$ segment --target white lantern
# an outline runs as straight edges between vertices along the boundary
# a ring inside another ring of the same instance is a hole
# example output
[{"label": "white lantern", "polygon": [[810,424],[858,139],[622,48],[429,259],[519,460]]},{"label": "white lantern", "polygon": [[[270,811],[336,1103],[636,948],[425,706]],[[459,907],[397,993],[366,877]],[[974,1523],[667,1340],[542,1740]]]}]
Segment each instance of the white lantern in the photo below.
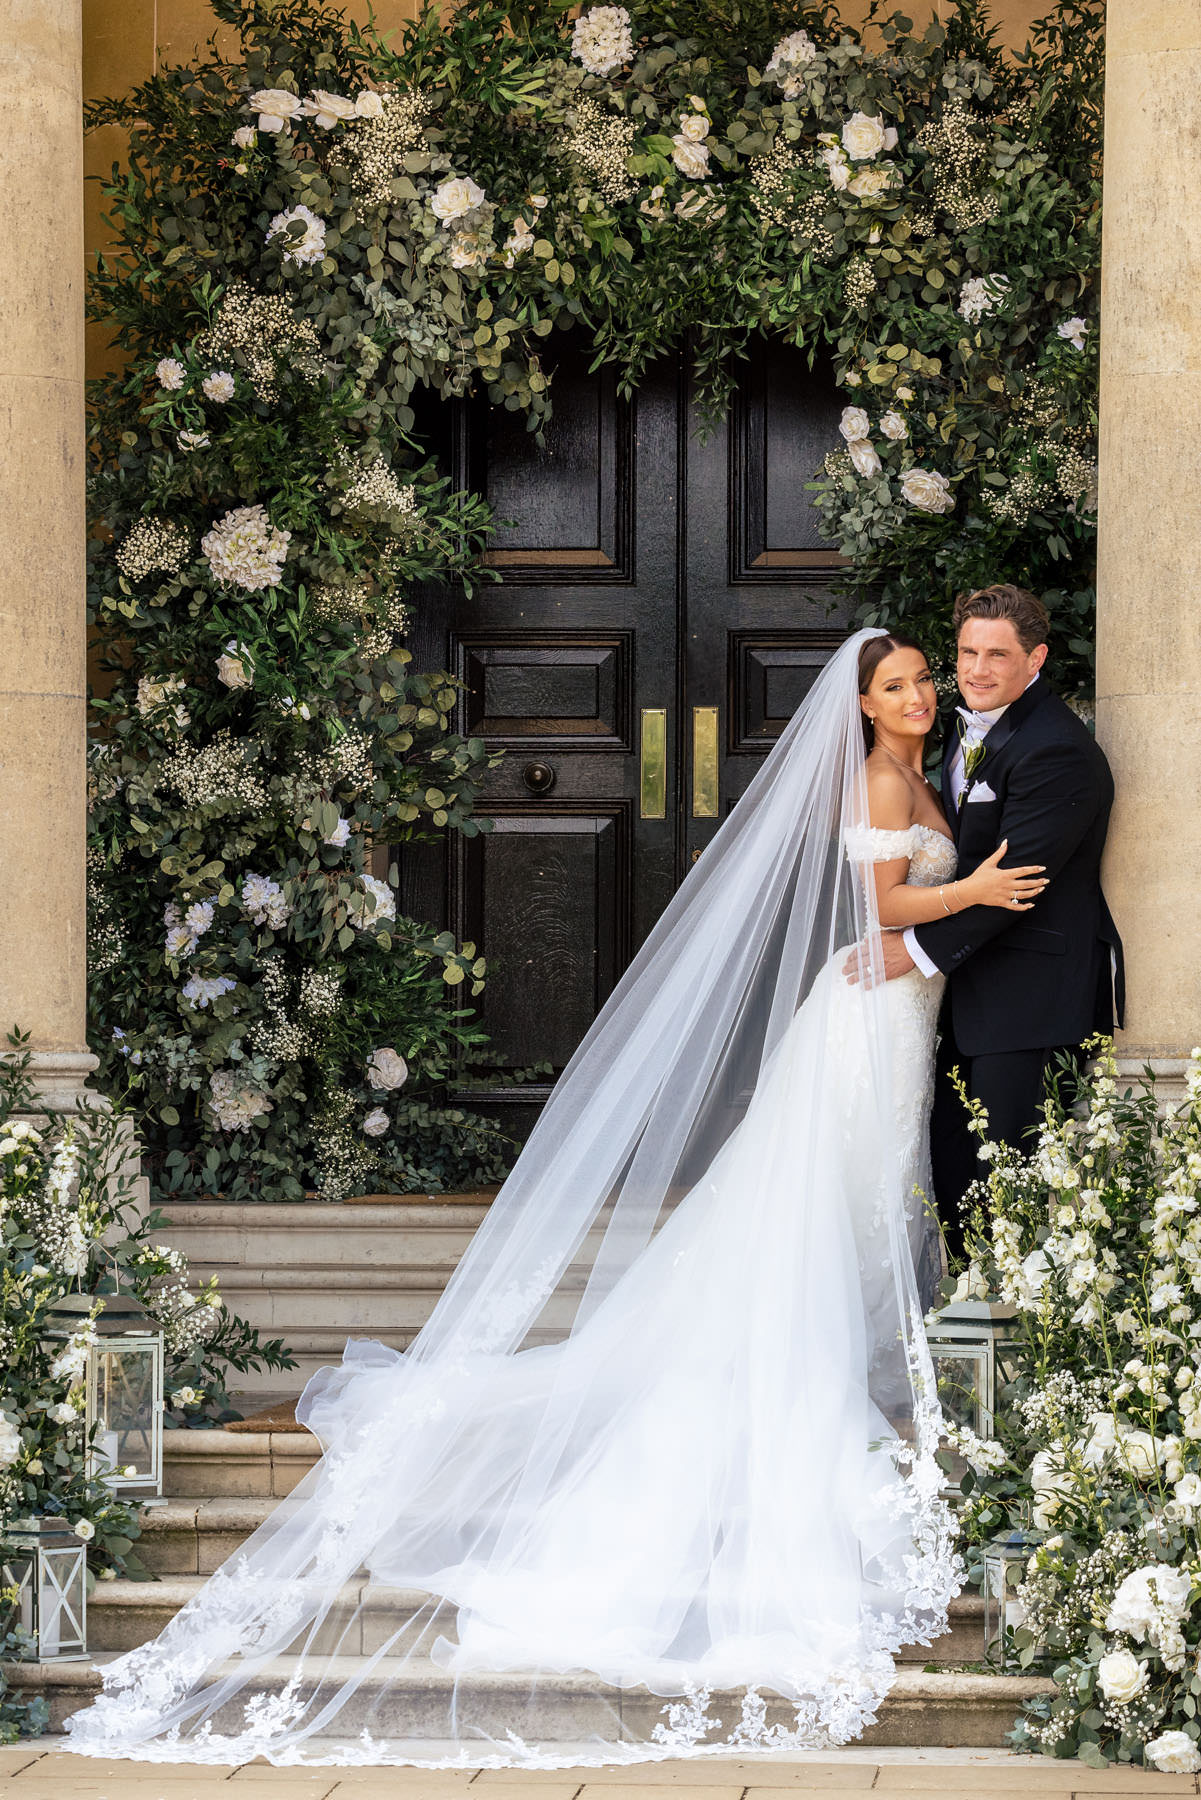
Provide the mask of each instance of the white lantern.
[{"label": "white lantern", "polygon": [[1021,1665],[1012,1643],[1012,1632],[1025,1623],[1025,1610],[1016,1596],[1016,1589],[1026,1577],[1028,1560],[1042,1538],[1020,1530],[1014,1530],[1010,1534],[993,1539],[986,1548],[983,1559],[983,1580],[985,1658],[1005,1672],[1017,1671]]},{"label": "white lantern", "polygon": [[1012,1342],[1015,1307],[995,1301],[965,1300],[942,1308],[927,1327],[927,1339],[935,1373],[939,1399],[947,1422],[967,1427],[983,1438],[993,1438],[997,1397],[1007,1378],[1006,1350]]},{"label": "white lantern", "polygon": [[69,1294],[54,1304],[47,1317],[46,1336],[55,1341],[65,1341],[82,1328],[97,1300],[103,1306],[92,1326],[95,1340],[89,1347],[85,1381],[86,1407],[87,1475],[103,1479],[117,1498],[154,1504],[161,1496],[164,1398],[164,1348],[162,1331],[137,1298],[126,1291],[99,1295]]},{"label": "white lantern", "polygon": [[25,1660],[44,1662],[86,1657],[86,1548],[63,1518],[38,1516],[15,1520],[5,1529],[3,1549],[0,1553],[0,1585],[15,1590],[13,1623],[26,1633],[30,1641]]}]

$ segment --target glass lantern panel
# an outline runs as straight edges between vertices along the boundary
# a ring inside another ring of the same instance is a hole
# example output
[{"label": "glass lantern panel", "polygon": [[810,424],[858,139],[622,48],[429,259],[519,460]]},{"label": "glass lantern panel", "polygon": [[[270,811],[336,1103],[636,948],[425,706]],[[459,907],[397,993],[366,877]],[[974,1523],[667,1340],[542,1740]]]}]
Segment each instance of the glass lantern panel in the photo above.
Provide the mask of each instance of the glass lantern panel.
[{"label": "glass lantern panel", "polygon": [[130,1479],[155,1480],[155,1428],[157,1421],[155,1384],[157,1346],[154,1342],[105,1344],[103,1340],[92,1350],[95,1361],[95,1416],[98,1427],[95,1442],[101,1473],[122,1473],[132,1466],[134,1474]]},{"label": "glass lantern panel", "polygon": [[[17,1628],[32,1638],[36,1628],[34,1589],[35,1560],[32,1555],[17,1553],[8,1556],[0,1569],[0,1586],[16,1592],[15,1601],[5,1600],[4,1617],[8,1626]],[[32,1645],[30,1649],[26,1654],[33,1655]]]},{"label": "glass lantern panel", "polygon": [[983,1436],[991,1436],[992,1422],[987,1403],[988,1383],[988,1347],[982,1344],[954,1344],[932,1341],[930,1346],[939,1400],[944,1416],[949,1424],[964,1426]]},{"label": "glass lantern panel", "polygon": [[39,1595],[38,1651],[42,1660],[86,1649],[84,1615],[86,1586],[85,1573],[86,1551],[80,1547],[46,1548],[42,1551],[42,1576]]}]

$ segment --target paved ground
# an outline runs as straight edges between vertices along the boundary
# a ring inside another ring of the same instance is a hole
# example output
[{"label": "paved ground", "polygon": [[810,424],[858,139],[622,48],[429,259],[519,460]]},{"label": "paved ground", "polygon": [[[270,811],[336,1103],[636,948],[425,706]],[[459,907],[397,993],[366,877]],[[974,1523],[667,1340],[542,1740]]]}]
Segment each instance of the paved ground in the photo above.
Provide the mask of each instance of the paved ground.
[{"label": "paved ground", "polygon": [[43,1742],[0,1749],[0,1792],[6,1800],[219,1800],[409,1800],[469,1800],[515,1800],[653,1800],[800,1800],[808,1794],[880,1795],[902,1800],[1035,1800],[1120,1800],[1124,1796],[1200,1794],[1199,1778],[1117,1769],[1097,1773],[1078,1763],[1016,1756],[1000,1751],[898,1749],[815,1754],[811,1759],[692,1762],[532,1774],[515,1771],[424,1772],[418,1769],[292,1770],[256,1763],[229,1768],[108,1762],[63,1755]]}]

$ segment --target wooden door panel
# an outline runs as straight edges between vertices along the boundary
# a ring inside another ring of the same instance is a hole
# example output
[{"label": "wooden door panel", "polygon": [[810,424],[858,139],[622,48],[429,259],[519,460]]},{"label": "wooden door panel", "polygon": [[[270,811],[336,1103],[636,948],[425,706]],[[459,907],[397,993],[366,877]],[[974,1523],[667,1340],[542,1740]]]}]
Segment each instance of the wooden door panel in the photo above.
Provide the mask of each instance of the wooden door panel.
[{"label": "wooden door panel", "polygon": [[795,632],[787,635],[754,630],[730,632],[728,646],[729,752],[761,754],[779,734],[808,693],[822,666],[842,641],[842,634],[836,631]]},{"label": "wooden door panel", "polygon": [[464,729],[467,734],[484,736],[492,747],[524,752],[578,749],[632,751],[633,633],[584,634],[567,631],[538,633],[498,627],[488,633],[459,636],[459,674],[464,684]]}]

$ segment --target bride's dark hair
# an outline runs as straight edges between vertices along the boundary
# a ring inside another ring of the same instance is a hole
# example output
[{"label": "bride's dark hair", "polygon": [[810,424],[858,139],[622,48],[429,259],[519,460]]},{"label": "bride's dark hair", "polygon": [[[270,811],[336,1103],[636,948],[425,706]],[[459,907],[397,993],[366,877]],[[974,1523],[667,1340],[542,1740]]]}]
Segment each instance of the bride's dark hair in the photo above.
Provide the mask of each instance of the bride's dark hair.
[{"label": "bride's dark hair", "polygon": [[[897,632],[877,636],[866,641],[860,651],[858,662],[858,690],[861,695],[866,694],[881,662],[894,651],[900,649],[911,649],[924,656],[924,649],[912,636]],[[866,714],[862,714],[862,722],[866,752],[870,753],[874,746],[874,726]]]}]

